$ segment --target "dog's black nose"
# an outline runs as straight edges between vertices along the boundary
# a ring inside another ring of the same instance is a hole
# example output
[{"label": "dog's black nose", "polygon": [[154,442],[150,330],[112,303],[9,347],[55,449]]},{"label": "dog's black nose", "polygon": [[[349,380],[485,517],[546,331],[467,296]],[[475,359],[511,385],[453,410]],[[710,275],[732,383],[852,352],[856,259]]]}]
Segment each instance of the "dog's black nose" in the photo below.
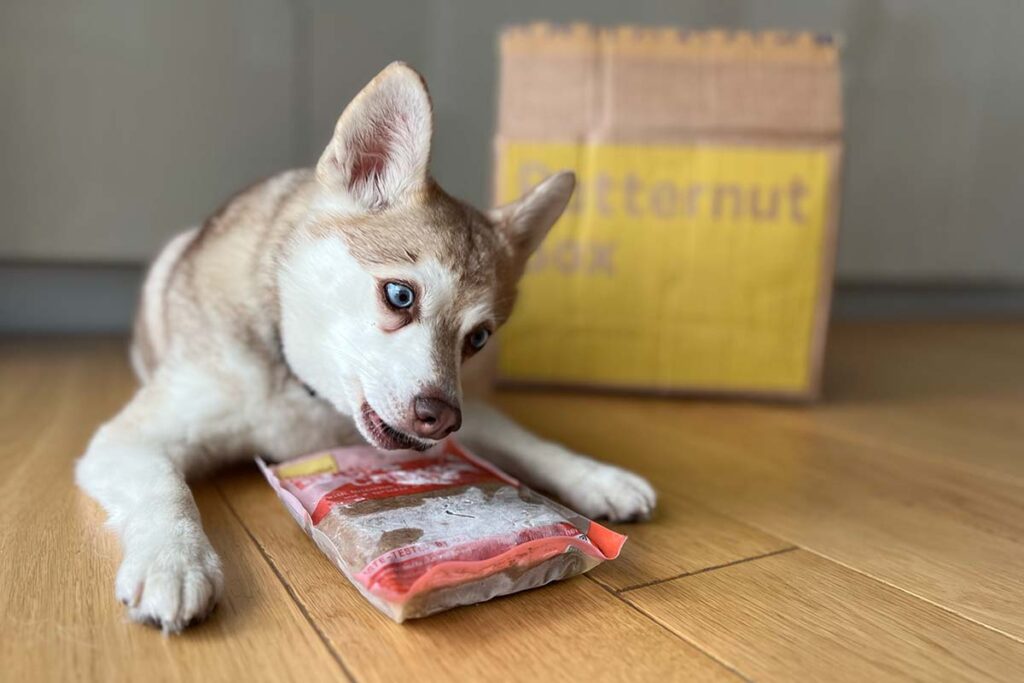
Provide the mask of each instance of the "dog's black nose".
[{"label": "dog's black nose", "polygon": [[414,430],[418,436],[431,439],[440,439],[459,429],[461,425],[461,410],[440,398],[426,396],[420,396],[414,400]]}]

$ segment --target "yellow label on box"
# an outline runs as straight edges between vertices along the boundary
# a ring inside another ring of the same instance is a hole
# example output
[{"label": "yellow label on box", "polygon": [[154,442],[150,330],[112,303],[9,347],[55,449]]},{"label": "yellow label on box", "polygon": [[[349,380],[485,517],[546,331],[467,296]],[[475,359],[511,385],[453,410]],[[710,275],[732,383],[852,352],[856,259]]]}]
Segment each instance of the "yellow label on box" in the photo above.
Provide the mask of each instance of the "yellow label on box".
[{"label": "yellow label on box", "polygon": [[551,173],[565,168],[577,171],[579,184],[572,203],[531,261],[521,286],[518,308],[502,332],[500,373],[510,380],[663,389],[805,392],[811,381],[812,343],[828,223],[829,151],[820,147],[767,147],[707,145],[637,145],[504,142],[500,150],[498,199],[508,202]]}]

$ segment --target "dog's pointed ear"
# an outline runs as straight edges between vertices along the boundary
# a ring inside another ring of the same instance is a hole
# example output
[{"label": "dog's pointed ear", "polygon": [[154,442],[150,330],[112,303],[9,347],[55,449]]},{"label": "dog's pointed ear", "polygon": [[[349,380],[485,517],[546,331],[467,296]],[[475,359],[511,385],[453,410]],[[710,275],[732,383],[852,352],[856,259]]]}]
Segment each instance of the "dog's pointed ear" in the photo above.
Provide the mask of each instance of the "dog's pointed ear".
[{"label": "dog's pointed ear", "polygon": [[346,193],[363,210],[377,210],[400,202],[406,197],[421,190],[427,181],[432,131],[432,106],[423,78],[404,62],[394,62],[383,70],[357,95],[340,116],[332,139],[317,164],[317,176],[322,184],[332,189]]},{"label": "dog's pointed ear", "polygon": [[490,211],[489,216],[496,227],[508,240],[519,257],[525,259],[537,249],[551,228],[562,214],[568,204],[576,185],[576,178],[574,172],[564,171],[547,178],[528,191],[519,199]]}]

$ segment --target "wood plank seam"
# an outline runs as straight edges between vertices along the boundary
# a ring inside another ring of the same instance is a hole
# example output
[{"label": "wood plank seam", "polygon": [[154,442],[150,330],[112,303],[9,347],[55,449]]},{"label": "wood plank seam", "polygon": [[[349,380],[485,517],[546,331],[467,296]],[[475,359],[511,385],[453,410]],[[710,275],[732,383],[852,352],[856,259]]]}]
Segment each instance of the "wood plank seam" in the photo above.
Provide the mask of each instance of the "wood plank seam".
[{"label": "wood plank seam", "polygon": [[788,429],[801,433],[815,436],[820,435],[845,443],[854,448],[863,448],[865,453],[888,452],[898,456],[902,456],[921,464],[933,466],[937,465],[969,474],[980,479],[989,480],[999,483],[1024,484],[1024,477],[1002,471],[991,471],[986,467],[977,465],[970,461],[957,461],[941,456],[936,456],[913,445],[894,443],[884,437],[880,437],[834,422],[820,422],[806,423],[790,415],[778,414]]},{"label": "wood plank seam", "polygon": [[353,683],[357,683],[357,679],[345,663],[341,655],[333,646],[329,639],[312,617],[305,605],[285,578],[264,547],[252,533],[221,489],[219,483],[214,482],[214,487],[218,495],[238,522],[250,540],[254,544],[265,561],[271,569],[301,613],[338,665],[347,680]]},{"label": "wood plank seam", "polygon": [[1020,644],[1024,644],[1024,640],[1011,633],[1006,632],[996,627],[981,621],[969,615],[961,613],[950,607],[915,593],[907,588],[893,584],[883,578],[877,577],[861,569],[823,553],[808,547],[801,547],[800,549],[854,572],[868,579],[905,594],[910,597],[933,606],[955,617],[960,618]]},{"label": "wood plank seam", "polygon": [[[696,570],[672,576],[643,583],[627,586],[616,590],[610,589],[613,593],[620,594],[629,591],[645,588],[650,586],[696,575],[741,564],[777,555],[787,553],[799,549],[799,546],[793,545],[758,555],[742,558],[725,563],[706,567]],[[596,579],[593,579],[596,583],[602,583]]]},{"label": "wood plank seam", "polygon": [[[215,481],[214,487],[223,501],[270,567],[306,620],[331,654],[350,683],[358,683],[358,680],[344,662],[343,658],[332,645],[329,639],[312,617],[301,599],[279,569],[264,547],[252,533],[221,489]],[[619,596],[615,590],[594,579],[587,574],[583,578],[590,580],[621,603],[675,638],[690,645],[714,662],[748,683],[753,683],[752,679],[698,645],[667,627],[635,605]],[[796,545],[771,552],[683,574],[682,576],[688,576],[796,550]],[[671,580],[680,576],[642,584],[646,586]],[[642,586],[639,585],[622,590],[631,590]]]},{"label": "wood plank seam", "polygon": [[669,584],[663,584],[622,596],[664,625],[701,643],[705,648],[745,670],[756,679],[795,680],[1006,680],[1020,680],[1024,650],[977,626],[812,553],[802,550]]},{"label": "wood plank seam", "polygon": [[[818,539],[811,543],[807,536],[808,525],[806,523],[786,528],[784,523],[781,529],[776,519],[775,525],[766,525],[760,517],[745,519],[738,514],[736,518],[743,519],[748,526],[791,543],[797,543],[808,549],[820,548],[827,545],[833,548],[833,541]],[[989,623],[985,610],[985,604],[969,600],[954,603],[957,607],[952,607],[941,598],[937,601],[934,596],[926,599],[929,603],[938,605],[948,612],[956,614],[1011,638],[1016,641],[1024,635],[1007,630],[1005,626]],[[858,459],[852,462],[858,467],[860,472],[870,471],[870,467],[875,463],[882,462],[876,455],[868,452],[861,446],[830,434],[818,432],[818,434],[830,442],[845,447],[831,456],[832,462],[839,462],[845,458],[848,463],[852,454]],[[703,434],[690,441],[690,445],[699,444],[699,448],[705,458],[712,454],[723,454],[727,459],[734,458],[738,452],[736,443],[723,441],[714,436]],[[915,597],[920,597],[916,591],[930,589],[930,585],[917,579],[906,583],[903,574],[894,573],[889,575],[885,583]],[[727,516],[735,515],[735,509],[720,508],[714,496],[698,498],[699,502],[706,504],[709,509]],[[614,421],[610,412],[606,425],[612,431],[624,424],[629,424],[630,415],[620,416]],[[907,552],[908,538],[891,539],[895,550]],[[661,433],[676,435],[683,432],[679,425],[666,424]],[[869,496],[873,496],[878,484],[869,481],[863,486]],[[975,608],[983,614],[971,616],[960,611],[965,603],[968,608]],[[941,579],[932,585],[938,586],[937,591],[956,585]],[[722,474],[711,468],[702,470],[699,463],[695,471],[699,474]],[[785,432],[800,434],[801,430],[792,428],[788,422],[784,422]],[[787,511],[783,514],[797,518],[807,513]],[[936,516],[936,520],[948,522],[950,518],[943,513]],[[925,470],[918,475],[924,477],[939,476]],[[775,500],[779,505],[779,509],[785,509],[785,498]],[[890,508],[900,509],[897,505],[880,497]],[[968,500],[977,494],[970,490],[967,495]],[[968,563],[955,568],[963,573],[962,567],[970,567]],[[660,420],[652,419],[651,423],[657,428]],[[898,455],[901,451],[889,450],[889,455]],[[872,578],[876,578],[874,574],[860,570]],[[865,556],[861,555],[855,559],[861,562]],[[789,447],[790,443],[782,443],[782,447]],[[872,568],[869,572],[877,572],[879,568]],[[946,559],[945,554],[940,552],[941,559]],[[913,549],[917,547],[911,543],[909,547]],[[911,590],[903,586],[915,586]],[[767,427],[760,428],[767,433]],[[899,458],[889,458],[898,462]],[[938,485],[933,485],[929,483],[936,490]],[[855,558],[847,557],[849,562]],[[1019,620],[1019,616],[1010,618]],[[826,558],[831,556],[823,553]],[[942,597],[948,599],[948,595]]]},{"label": "wood plank seam", "polygon": [[[715,569],[726,568],[733,565],[796,550],[803,550],[855,572],[867,578],[936,607],[954,616],[959,617],[1018,643],[1024,643],[1024,639],[997,627],[979,620],[971,615],[962,613],[949,606],[920,595],[906,587],[891,582],[848,563],[835,558],[822,551],[818,550],[811,546],[792,546],[756,557],[742,559],[734,562],[703,569],[662,580],[653,581],[646,584],[627,587],[619,590],[619,594],[676,579],[694,575]],[[790,540],[776,530],[771,530],[765,528],[753,521],[743,521],[742,523],[763,533],[775,536],[783,540]],[[712,504],[707,504],[708,509],[723,516],[729,516],[725,510],[718,509]]]},{"label": "wood plank seam", "polygon": [[617,600],[628,607],[672,636],[696,649],[711,660],[747,683],[754,683],[753,679],[741,672],[737,668],[708,651],[699,644],[683,636],[637,606],[624,598],[612,589],[604,585],[585,574],[584,578],[590,580]]}]

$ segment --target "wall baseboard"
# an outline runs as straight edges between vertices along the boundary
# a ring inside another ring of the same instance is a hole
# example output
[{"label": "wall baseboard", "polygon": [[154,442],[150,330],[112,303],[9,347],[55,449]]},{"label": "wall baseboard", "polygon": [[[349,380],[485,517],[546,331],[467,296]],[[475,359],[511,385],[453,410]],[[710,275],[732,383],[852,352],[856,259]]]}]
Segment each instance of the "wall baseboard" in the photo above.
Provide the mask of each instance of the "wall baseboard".
[{"label": "wall baseboard", "polygon": [[873,320],[978,319],[988,318],[1011,319],[1024,319],[1024,284],[999,284],[968,282],[962,283],[924,283],[916,284],[894,283],[866,283],[838,282],[836,287],[831,316],[837,320]]},{"label": "wall baseboard", "polygon": [[[0,334],[61,333],[110,333],[125,332],[130,329],[144,267],[132,265],[0,264]],[[833,319],[850,320],[1024,318],[1024,285],[975,284],[940,284],[850,283],[842,282],[837,285],[832,310]]]},{"label": "wall baseboard", "polygon": [[96,333],[125,332],[130,329],[139,290],[145,270],[142,266],[130,265],[102,266],[70,265],[0,264],[0,333]]}]

